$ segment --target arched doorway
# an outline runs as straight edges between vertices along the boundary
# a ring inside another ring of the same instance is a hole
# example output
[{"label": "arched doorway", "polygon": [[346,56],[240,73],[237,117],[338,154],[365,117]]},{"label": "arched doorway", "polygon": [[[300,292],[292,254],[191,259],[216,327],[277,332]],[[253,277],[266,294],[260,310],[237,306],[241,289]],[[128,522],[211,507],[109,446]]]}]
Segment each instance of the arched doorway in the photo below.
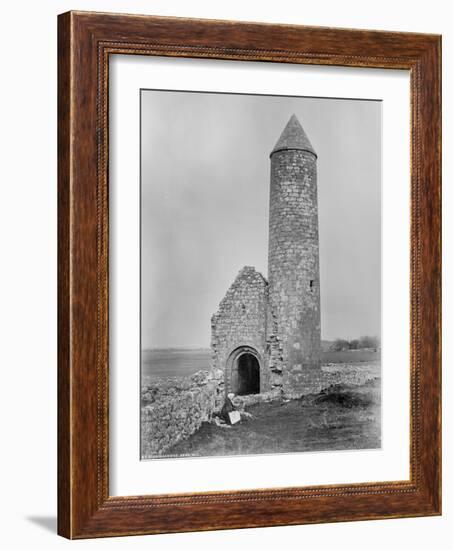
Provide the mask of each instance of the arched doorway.
[{"label": "arched doorway", "polygon": [[256,357],[250,353],[242,353],[237,359],[237,395],[247,395],[260,393],[260,370],[259,363]]},{"label": "arched doorway", "polygon": [[232,392],[236,395],[258,394],[262,391],[263,377],[262,369],[262,361],[261,356],[255,348],[247,345],[242,345],[233,350],[227,359],[225,373],[225,394]]}]

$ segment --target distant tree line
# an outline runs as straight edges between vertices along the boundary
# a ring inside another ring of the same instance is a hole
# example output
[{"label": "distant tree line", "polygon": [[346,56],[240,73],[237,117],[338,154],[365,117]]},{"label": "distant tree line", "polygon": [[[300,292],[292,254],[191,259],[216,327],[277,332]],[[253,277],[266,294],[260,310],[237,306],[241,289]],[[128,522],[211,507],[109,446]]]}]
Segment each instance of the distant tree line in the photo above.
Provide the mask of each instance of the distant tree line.
[{"label": "distant tree line", "polygon": [[367,349],[371,348],[377,350],[380,346],[380,339],[375,336],[363,336],[358,339],[348,340],[339,338],[334,341],[330,348],[331,351],[341,351],[350,350]]}]

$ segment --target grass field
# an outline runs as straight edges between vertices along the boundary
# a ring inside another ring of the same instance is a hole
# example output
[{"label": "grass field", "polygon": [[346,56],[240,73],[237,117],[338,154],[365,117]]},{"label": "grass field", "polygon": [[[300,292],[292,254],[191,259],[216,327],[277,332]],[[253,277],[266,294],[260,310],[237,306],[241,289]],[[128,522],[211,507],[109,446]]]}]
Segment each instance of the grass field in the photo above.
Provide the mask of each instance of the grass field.
[{"label": "grass field", "polygon": [[381,359],[381,351],[373,351],[366,349],[357,349],[359,350],[335,351],[326,351],[322,352],[321,357],[322,363],[355,363],[377,361]]},{"label": "grass field", "polygon": [[164,378],[178,376],[189,376],[200,370],[206,370],[210,368],[211,364],[211,350],[201,349],[164,349],[160,350],[144,350],[142,353],[142,361],[141,365],[143,382],[156,377]]}]

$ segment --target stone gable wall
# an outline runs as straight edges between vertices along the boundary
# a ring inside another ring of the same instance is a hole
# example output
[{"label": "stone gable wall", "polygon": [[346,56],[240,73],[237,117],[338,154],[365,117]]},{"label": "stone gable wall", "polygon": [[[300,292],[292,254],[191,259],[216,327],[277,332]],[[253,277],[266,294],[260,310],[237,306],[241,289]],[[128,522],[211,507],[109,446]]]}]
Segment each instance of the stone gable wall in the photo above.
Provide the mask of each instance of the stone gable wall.
[{"label": "stone gable wall", "polygon": [[211,344],[213,352],[213,367],[228,371],[225,374],[225,387],[227,393],[231,388],[231,365],[228,365],[228,358],[235,349],[246,346],[254,349],[260,355],[260,381],[261,391],[266,391],[270,385],[270,378],[266,339],[266,326],[268,314],[268,285],[263,276],[252,267],[246,266],[241,270],[220,304],[217,312],[213,315],[211,325]]}]

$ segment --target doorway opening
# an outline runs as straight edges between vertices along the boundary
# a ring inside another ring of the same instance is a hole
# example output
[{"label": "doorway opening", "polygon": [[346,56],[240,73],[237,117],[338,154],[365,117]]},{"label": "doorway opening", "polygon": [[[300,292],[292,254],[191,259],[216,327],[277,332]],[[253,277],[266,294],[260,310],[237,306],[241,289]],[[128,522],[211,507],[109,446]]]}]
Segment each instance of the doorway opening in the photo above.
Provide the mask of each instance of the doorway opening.
[{"label": "doorway opening", "polygon": [[237,360],[237,395],[244,395],[260,393],[260,370],[259,363],[256,357],[250,353],[242,353]]}]

